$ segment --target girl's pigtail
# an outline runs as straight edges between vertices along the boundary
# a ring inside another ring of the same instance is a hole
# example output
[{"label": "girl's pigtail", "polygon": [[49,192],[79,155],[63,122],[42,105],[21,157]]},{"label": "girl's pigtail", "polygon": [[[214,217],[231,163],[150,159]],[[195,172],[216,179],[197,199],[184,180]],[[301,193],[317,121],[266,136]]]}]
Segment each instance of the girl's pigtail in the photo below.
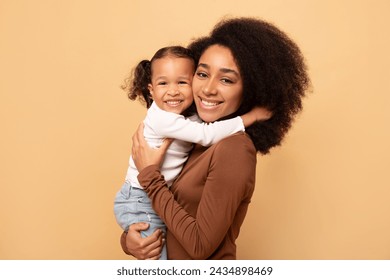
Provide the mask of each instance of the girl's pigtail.
[{"label": "girl's pigtail", "polygon": [[136,100],[138,96],[138,98],[142,103],[146,103],[146,107],[149,108],[152,103],[152,99],[147,85],[151,83],[151,62],[148,60],[142,60],[134,69],[132,74],[130,78],[125,81],[126,85],[122,86],[122,89],[126,90],[130,100]]}]

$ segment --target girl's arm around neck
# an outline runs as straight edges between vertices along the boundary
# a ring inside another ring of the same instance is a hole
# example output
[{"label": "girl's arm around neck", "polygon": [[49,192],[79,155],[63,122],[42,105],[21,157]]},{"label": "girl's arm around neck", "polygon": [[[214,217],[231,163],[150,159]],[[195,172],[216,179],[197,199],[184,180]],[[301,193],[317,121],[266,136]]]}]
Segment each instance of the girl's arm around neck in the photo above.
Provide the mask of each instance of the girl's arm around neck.
[{"label": "girl's arm around neck", "polygon": [[222,121],[218,121],[210,124],[195,121],[178,114],[164,111],[158,108],[149,111],[144,121],[146,125],[150,127],[153,132],[164,138],[172,138],[188,142],[199,144],[203,146],[209,146],[218,142],[222,139],[241,131],[245,131],[244,125],[242,119],[238,117]]}]

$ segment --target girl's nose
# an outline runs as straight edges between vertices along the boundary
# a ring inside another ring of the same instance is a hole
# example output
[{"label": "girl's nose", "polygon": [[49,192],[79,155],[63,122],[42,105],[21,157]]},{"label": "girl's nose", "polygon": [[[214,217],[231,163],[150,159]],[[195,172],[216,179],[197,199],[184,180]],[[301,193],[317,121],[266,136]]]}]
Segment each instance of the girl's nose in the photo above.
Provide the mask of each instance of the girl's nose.
[{"label": "girl's nose", "polygon": [[172,96],[179,94],[179,89],[177,85],[171,85],[168,89],[167,93]]}]

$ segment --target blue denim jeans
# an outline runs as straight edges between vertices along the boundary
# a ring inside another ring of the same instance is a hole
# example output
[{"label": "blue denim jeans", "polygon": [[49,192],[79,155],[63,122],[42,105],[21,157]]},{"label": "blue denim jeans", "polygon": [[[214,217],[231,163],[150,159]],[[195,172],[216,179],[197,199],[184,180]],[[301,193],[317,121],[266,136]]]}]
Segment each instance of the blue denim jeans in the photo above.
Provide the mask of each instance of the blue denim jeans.
[{"label": "blue denim jeans", "polygon": [[[155,230],[162,229],[165,234],[166,230],[166,226],[151,206],[151,201],[145,192],[141,189],[132,187],[130,182],[126,181],[123,185],[120,191],[116,194],[114,205],[114,212],[117,221],[124,231],[127,231],[130,225],[135,223],[142,222],[148,223],[150,225],[148,229],[141,232],[141,236],[144,237],[150,236]],[[167,258],[166,245],[164,245],[161,255],[160,260],[166,260]]]}]

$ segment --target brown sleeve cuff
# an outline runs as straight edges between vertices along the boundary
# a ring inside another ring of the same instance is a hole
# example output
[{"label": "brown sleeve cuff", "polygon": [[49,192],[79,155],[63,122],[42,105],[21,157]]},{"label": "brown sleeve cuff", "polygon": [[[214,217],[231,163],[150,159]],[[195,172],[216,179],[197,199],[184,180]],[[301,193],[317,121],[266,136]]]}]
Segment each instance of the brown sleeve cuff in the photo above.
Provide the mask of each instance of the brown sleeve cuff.
[{"label": "brown sleeve cuff", "polygon": [[143,171],[139,172],[138,177],[137,177],[140,184],[144,189],[148,187],[152,181],[153,181],[157,178],[161,177],[161,173],[158,165],[151,165],[141,170]]}]

